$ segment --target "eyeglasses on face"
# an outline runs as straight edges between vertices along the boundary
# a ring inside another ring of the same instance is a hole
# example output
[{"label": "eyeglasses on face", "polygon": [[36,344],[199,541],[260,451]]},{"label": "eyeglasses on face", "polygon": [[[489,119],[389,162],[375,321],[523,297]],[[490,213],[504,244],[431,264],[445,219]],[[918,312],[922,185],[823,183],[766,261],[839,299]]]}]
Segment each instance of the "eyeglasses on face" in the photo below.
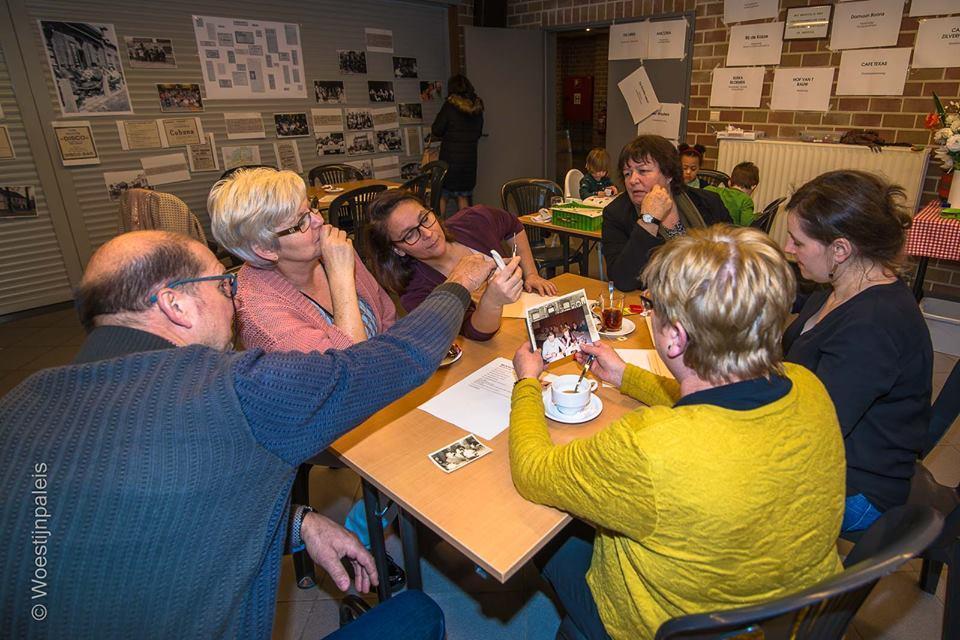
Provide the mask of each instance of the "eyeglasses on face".
[{"label": "eyeglasses on face", "polygon": [[432,210],[427,209],[422,211],[419,217],[417,226],[407,231],[400,239],[392,242],[398,243],[400,242],[411,246],[416,244],[421,238],[421,230],[432,227],[437,223],[437,218]]},{"label": "eyeglasses on face", "polygon": [[[161,288],[173,288],[189,284],[211,281],[218,281],[218,288],[223,295],[232,300],[235,298],[238,287],[237,275],[233,273],[224,273],[224,274],[176,280],[167,283]],[[150,304],[155,304],[158,300],[158,293],[154,293],[149,299]]]},{"label": "eyeglasses on face", "polygon": [[297,233],[305,233],[309,228],[311,224],[311,216],[315,216],[323,220],[322,213],[319,209],[319,202],[317,198],[313,198],[310,203],[310,207],[308,211],[304,212],[298,220],[296,224],[290,227],[274,232],[274,236],[281,237]]}]

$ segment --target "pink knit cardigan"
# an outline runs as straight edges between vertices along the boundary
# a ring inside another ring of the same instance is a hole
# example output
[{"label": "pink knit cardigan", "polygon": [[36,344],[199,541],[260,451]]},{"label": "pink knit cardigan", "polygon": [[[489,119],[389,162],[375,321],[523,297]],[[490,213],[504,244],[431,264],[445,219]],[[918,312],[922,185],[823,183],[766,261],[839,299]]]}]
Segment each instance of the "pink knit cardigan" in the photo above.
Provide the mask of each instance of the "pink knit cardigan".
[{"label": "pink knit cardigan", "polygon": [[[333,324],[327,322],[311,301],[278,272],[245,265],[238,272],[237,317],[240,336],[246,348],[260,348],[266,351],[324,351],[331,348],[342,349],[354,344],[353,339]],[[357,294],[368,304],[377,318],[380,332],[386,331],[396,321],[396,309],[390,297],[376,281],[357,256],[355,266]]]}]

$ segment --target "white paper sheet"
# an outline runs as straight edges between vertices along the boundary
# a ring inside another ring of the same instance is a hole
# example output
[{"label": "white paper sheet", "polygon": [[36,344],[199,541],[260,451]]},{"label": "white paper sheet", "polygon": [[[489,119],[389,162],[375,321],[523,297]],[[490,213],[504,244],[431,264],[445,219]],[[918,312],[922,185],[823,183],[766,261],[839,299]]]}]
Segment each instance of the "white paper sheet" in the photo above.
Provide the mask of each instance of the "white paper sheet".
[{"label": "white paper sheet", "polygon": [[182,146],[203,144],[205,137],[200,119],[195,117],[171,118],[162,118],[157,120],[163,147]]},{"label": "white paper sheet", "polygon": [[914,49],[912,68],[954,67],[960,66],[960,16],[954,16],[920,21]]},{"label": "white paper sheet", "polygon": [[153,186],[190,180],[190,174],[187,159],[183,153],[175,153],[141,158],[141,163],[149,184]]},{"label": "white paper sheet", "polygon": [[393,38],[393,34],[391,30],[369,28],[365,28],[365,34],[366,50],[371,52],[394,53]]},{"label": "white paper sheet", "polygon": [[15,151],[9,134],[9,130],[7,125],[0,125],[0,160],[15,159],[16,157]]},{"label": "white paper sheet", "polygon": [[626,363],[634,365],[661,376],[672,378],[672,375],[657,353],[655,349],[622,349],[618,348],[614,350]]},{"label": "white paper sheet", "polygon": [[831,12],[831,5],[824,5],[811,7],[796,7],[788,9],[786,25],[784,31],[784,39],[800,39],[823,38],[827,36],[829,28]]},{"label": "white paper sheet", "polygon": [[344,130],[342,110],[339,108],[311,108],[311,116],[313,123],[314,133],[320,133],[339,132]]},{"label": "white paper sheet", "polygon": [[957,12],[958,8],[955,0],[911,0],[909,14],[911,17],[935,15],[944,15]]},{"label": "white paper sheet", "polygon": [[645,58],[650,59],[684,59],[685,51],[687,27],[687,21],[682,18],[674,20],[654,21],[648,22],[647,45],[647,52]]},{"label": "white paper sheet", "polygon": [[640,122],[637,127],[637,135],[648,134],[659,135],[671,140],[678,140],[684,104],[680,103],[661,103],[659,109],[651,115]]},{"label": "white paper sheet", "polygon": [[765,67],[742,67],[740,68],[716,68],[713,73],[710,101],[710,106],[749,107],[759,107],[762,91]]},{"label": "white paper sheet", "polygon": [[265,132],[261,115],[259,112],[224,112],[225,130],[228,140],[247,139],[258,139],[265,138]]},{"label": "white paper sheet", "polygon": [[729,44],[726,62],[727,67],[740,66],[779,65],[783,46],[783,38],[784,22],[774,22],[734,26],[730,28]]},{"label": "white paper sheet", "polygon": [[641,59],[647,56],[648,49],[647,42],[648,21],[635,22],[611,25],[609,33],[608,60]]},{"label": "white paper sheet", "polygon": [[835,74],[835,67],[781,68],[776,69],[772,88],[771,109],[776,110],[807,111],[817,111],[824,112],[828,111],[833,79]]},{"label": "white paper sheet", "polygon": [[527,308],[537,306],[556,299],[558,297],[543,296],[539,294],[535,293],[522,292],[520,298],[515,302],[502,306],[502,318],[518,318],[525,319],[526,315],[525,311]]},{"label": "white paper sheet", "polygon": [[131,121],[118,120],[116,123],[123,151],[160,148],[164,146],[159,130],[157,120]]},{"label": "white paper sheet", "polygon": [[373,120],[374,130],[396,129],[399,125],[399,119],[396,107],[392,107],[374,108],[370,110]]},{"label": "white paper sheet", "polygon": [[187,146],[187,156],[191,173],[216,171],[220,170],[213,133],[207,133],[205,143],[200,145],[191,145]]},{"label": "white paper sheet", "polygon": [[865,0],[857,2],[842,2],[835,5],[830,45],[830,49],[837,50],[892,46],[897,44],[903,12],[903,0]]},{"label": "white paper sheet", "polygon": [[95,143],[91,125],[89,121],[58,121],[50,123],[54,131],[62,161],[64,166],[76,166],[94,164],[100,164],[99,156]]},{"label": "white paper sheet", "polygon": [[243,165],[255,165],[262,164],[260,152],[258,145],[245,145],[243,146],[228,146],[221,149],[222,153],[224,170]]},{"label": "white paper sheet", "polygon": [[278,140],[273,143],[275,153],[278,163],[279,170],[290,170],[299,173],[303,172],[302,165],[297,144],[295,140]]},{"label": "white paper sheet", "polygon": [[150,186],[144,171],[141,169],[138,170],[107,172],[102,173],[109,198],[113,201],[119,200],[123,193],[127,190],[133,188],[149,188]]},{"label": "white paper sheet", "polygon": [[617,84],[627,104],[634,122],[638,123],[659,109],[660,104],[645,68],[641,66]]},{"label": "white paper sheet", "polygon": [[728,25],[732,23],[771,18],[777,18],[779,14],[779,0],[724,0],[724,7],[723,22]]},{"label": "white paper sheet", "polygon": [[394,155],[373,159],[373,166],[374,174],[377,179],[391,179],[400,177],[400,169],[399,156]]},{"label": "white paper sheet", "polygon": [[487,440],[493,439],[509,426],[510,404],[514,383],[516,379],[513,366],[510,360],[500,357],[485,365],[456,384],[450,387],[419,406],[420,409],[456,426]]},{"label": "white paper sheet", "polygon": [[910,48],[846,50],[842,54],[837,86],[836,95],[902,95],[911,52]]}]

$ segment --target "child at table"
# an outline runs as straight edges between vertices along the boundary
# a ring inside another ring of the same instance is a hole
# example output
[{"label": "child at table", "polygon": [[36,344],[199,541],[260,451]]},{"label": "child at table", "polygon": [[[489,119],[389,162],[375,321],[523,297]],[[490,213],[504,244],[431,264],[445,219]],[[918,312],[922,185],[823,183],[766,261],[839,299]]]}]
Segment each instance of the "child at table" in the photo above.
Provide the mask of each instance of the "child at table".
[{"label": "child at table", "polygon": [[751,196],[759,182],[759,169],[753,162],[744,162],[735,166],[730,176],[730,187],[718,186],[708,186],[704,189],[718,194],[729,213],[734,224],[740,226],[750,226],[755,216],[754,205]]},{"label": "child at table", "polygon": [[[580,181],[579,191],[581,200],[592,196],[614,195],[618,192],[608,175],[610,160],[608,153],[604,148],[594,148],[589,153],[586,160],[586,173]],[[610,189],[609,195],[605,190]]]}]

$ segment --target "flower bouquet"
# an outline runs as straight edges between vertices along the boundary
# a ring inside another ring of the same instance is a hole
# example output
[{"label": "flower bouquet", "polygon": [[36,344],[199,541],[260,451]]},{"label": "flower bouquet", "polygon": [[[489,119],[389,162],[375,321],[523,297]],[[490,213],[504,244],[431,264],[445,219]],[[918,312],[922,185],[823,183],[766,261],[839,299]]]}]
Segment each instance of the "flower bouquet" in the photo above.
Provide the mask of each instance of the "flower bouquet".
[{"label": "flower bouquet", "polygon": [[960,163],[960,103],[953,101],[945,108],[938,96],[934,93],[935,112],[927,115],[925,122],[926,127],[934,131],[933,138],[935,144],[934,155],[945,172],[954,174],[944,177],[944,183],[948,178],[952,178],[950,187],[949,200],[953,206],[960,206],[960,181],[954,171],[955,167]]}]

